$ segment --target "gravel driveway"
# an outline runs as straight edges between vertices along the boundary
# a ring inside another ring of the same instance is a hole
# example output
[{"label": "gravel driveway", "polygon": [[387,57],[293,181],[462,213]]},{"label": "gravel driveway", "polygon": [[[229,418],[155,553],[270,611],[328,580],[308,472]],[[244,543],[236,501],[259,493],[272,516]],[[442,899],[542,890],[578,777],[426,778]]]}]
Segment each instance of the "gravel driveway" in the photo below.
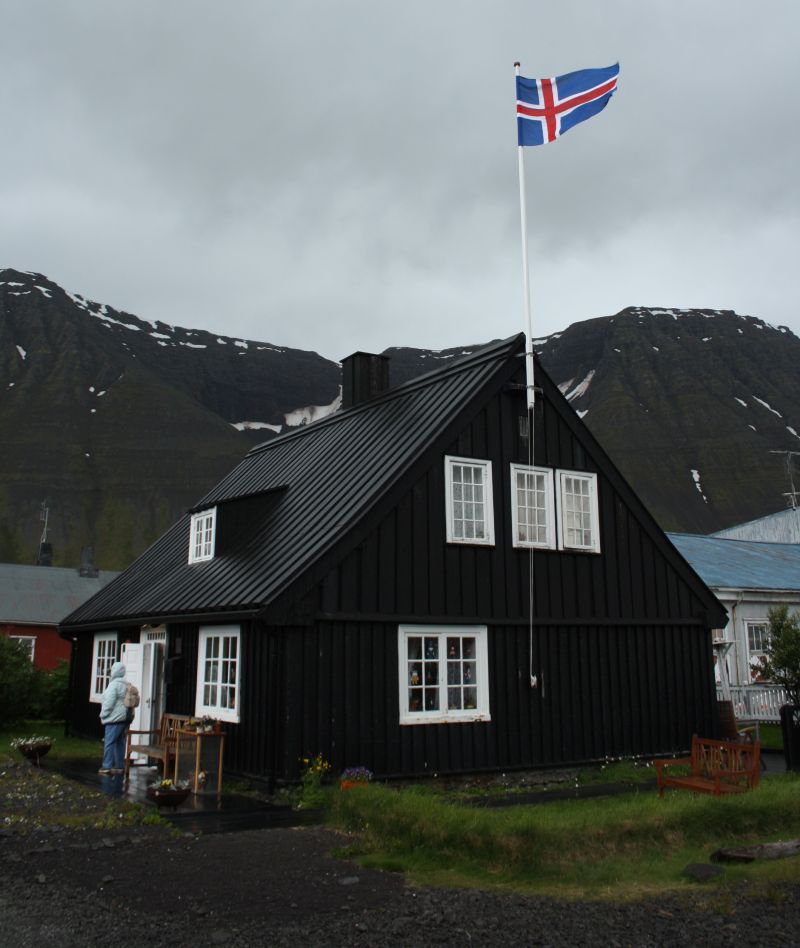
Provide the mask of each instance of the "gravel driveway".
[{"label": "gravel driveway", "polygon": [[722,912],[690,897],[621,905],[605,903],[573,903],[463,890],[417,889],[405,885],[401,876],[362,869],[328,854],[343,841],[337,834],[320,828],[304,827],[175,838],[163,831],[143,828],[122,834],[50,832],[0,838],[0,944],[22,948],[105,946],[124,935],[129,948],[162,944],[179,946],[344,945],[376,946],[537,944],[541,945],[800,945],[800,884],[780,887],[768,901],[745,901]]},{"label": "gravel driveway", "polygon": [[[346,840],[334,832],[317,827],[279,828],[200,836],[179,836],[160,827],[136,826],[115,830],[0,829],[0,945],[18,948],[89,948],[118,944],[130,947],[225,945],[237,948],[268,945],[348,946],[497,945],[800,945],[800,882],[775,888],[768,900],[736,899],[729,894],[714,895],[699,885],[684,896],[621,905],[607,902],[573,903],[477,891],[417,888],[406,885],[402,876],[364,869],[330,854]],[[9,805],[0,793],[0,807]]]}]

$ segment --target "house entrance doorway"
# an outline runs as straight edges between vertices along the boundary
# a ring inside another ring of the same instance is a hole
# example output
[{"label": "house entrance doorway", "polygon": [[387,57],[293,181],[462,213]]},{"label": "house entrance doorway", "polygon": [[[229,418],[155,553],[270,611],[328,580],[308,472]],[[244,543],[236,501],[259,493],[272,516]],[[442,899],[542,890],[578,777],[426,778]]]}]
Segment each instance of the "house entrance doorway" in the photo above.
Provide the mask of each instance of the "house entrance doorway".
[{"label": "house entrance doorway", "polygon": [[138,644],[127,643],[123,646],[122,659],[126,666],[126,679],[136,686],[140,693],[140,704],[136,711],[131,728],[135,730],[154,730],[159,727],[165,704],[165,684],[164,680],[167,634],[165,626],[152,627],[144,626]]}]

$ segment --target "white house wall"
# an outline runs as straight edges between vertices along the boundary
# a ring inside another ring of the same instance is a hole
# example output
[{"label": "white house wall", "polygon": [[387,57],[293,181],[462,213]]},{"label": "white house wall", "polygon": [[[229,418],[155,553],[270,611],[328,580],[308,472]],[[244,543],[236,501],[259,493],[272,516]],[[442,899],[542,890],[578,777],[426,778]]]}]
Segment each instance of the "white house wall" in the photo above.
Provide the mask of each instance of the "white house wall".
[{"label": "white house wall", "polygon": [[[734,642],[727,659],[730,684],[734,686],[750,684],[752,681],[750,673],[750,656],[748,644],[747,622],[768,622],[768,610],[773,607],[785,604],[793,611],[800,612],[800,591],[781,592],[745,591],[713,589],[715,593],[724,606],[728,614],[728,623],[724,630],[724,640]],[[717,681],[720,673],[717,669]]]}]

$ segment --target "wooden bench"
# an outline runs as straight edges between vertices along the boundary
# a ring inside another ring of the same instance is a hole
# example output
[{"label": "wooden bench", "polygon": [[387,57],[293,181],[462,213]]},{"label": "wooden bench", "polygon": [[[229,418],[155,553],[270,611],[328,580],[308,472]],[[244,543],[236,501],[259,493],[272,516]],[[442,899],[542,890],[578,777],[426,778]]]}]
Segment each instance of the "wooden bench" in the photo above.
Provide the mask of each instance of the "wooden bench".
[{"label": "wooden bench", "polygon": [[[657,778],[659,796],[663,796],[664,788],[669,787],[720,796],[726,794],[743,793],[758,786],[760,774],[760,744],[735,742],[700,738],[695,735],[692,739],[691,757],[676,759],[659,759],[654,761]],[[690,774],[668,775],[665,771],[671,767],[690,767]]]},{"label": "wooden bench", "polygon": [[[171,760],[175,758],[176,735],[177,729],[184,726],[189,719],[190,715],[184,715],[165,713],[162,717],[159,730],[128,730],[125,760],[125,774],[127,778],[131,766],[141,766],[132,762],[131,755],[135,753],[147,759],[151,758],[160,760],[162,765],[162,777],[166,778]],[[140,742],[134,742],[133,736],[146,736],[147,740]]]}]

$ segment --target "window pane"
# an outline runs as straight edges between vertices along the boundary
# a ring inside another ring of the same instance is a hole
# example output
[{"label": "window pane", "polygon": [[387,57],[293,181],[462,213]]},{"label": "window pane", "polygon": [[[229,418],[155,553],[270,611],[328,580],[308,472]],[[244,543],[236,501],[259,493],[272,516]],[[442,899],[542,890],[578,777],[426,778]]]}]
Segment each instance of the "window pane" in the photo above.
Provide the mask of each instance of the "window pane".
[{"label": "window pane", "polygon": [[486,480],[486,475],[482,465],[452,464],[450,468],[451,492],[451,538],[457,540],[484,539],[488,536],[485,505],[487,500],[484,487]]},{"label": "window pane", "polygon": [[520,542],[547,545],[547,534],[548,514],[546,502],[545,475],[541,472],[516,470],[517,519],[517,538]]},{"label": "window pane", "polygon": [[566,546],[576,548],[591,548],[595,546],[595,540],[592,528],[592,499],[593,481],[589,478],[567,475],[563,475],[562,480],[562,500],[564,523],[564,538]]},{"label": "window pane", "polygon": [[461,699],[461,688],[448,688],[448,710],[459,710],[462,708]]},{"label": "window pane", "polygon": [[[401,714],[417,715],[421,721],[428,715],[437,719],[452,712],[455,720],[466,712],[479,710],[479,675],[486,675],[478,660],[480,638],[473,634],[456,634],[444,631],[440,634],[413,635],[405,638],[405,657],[403,677],[401,677]],[[483,709],[488,716],[488,709]]]}]

